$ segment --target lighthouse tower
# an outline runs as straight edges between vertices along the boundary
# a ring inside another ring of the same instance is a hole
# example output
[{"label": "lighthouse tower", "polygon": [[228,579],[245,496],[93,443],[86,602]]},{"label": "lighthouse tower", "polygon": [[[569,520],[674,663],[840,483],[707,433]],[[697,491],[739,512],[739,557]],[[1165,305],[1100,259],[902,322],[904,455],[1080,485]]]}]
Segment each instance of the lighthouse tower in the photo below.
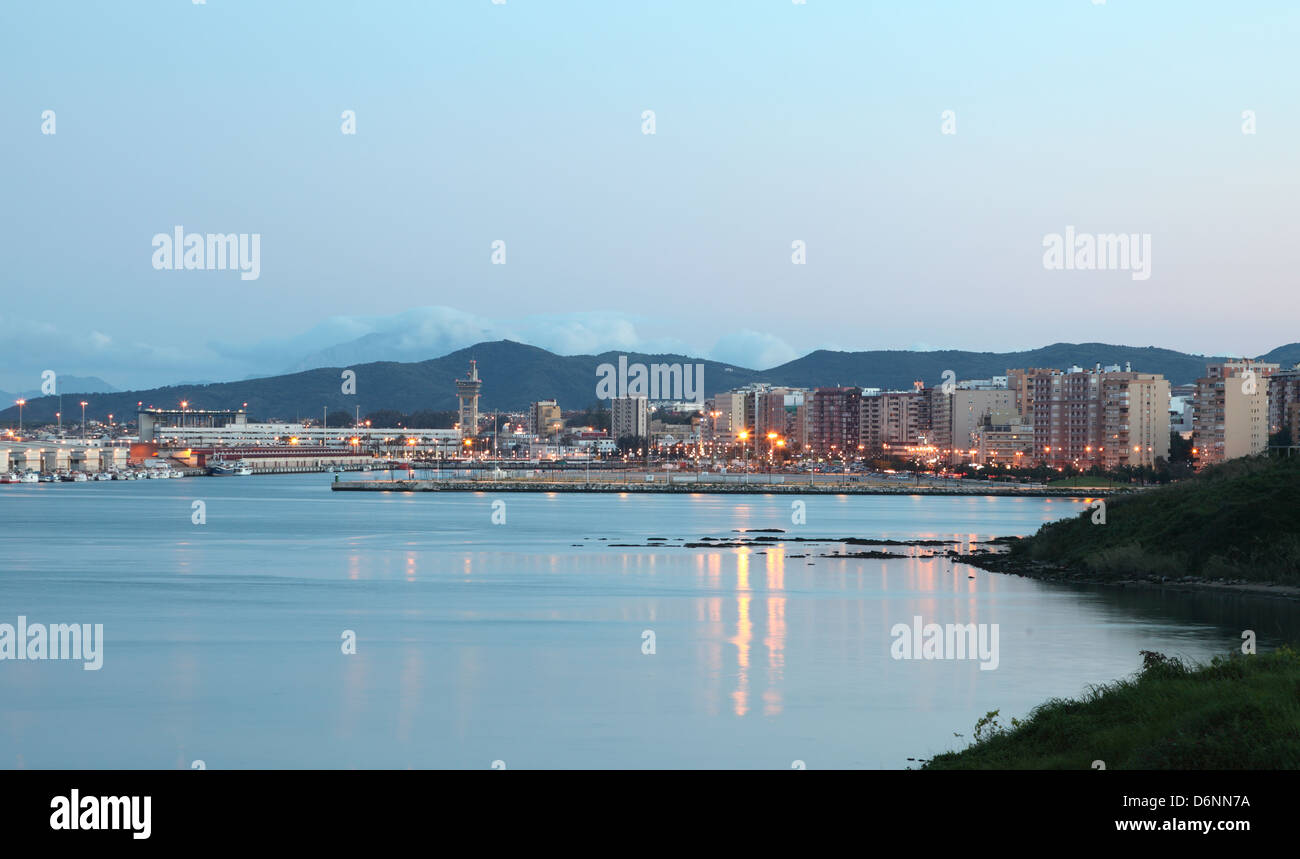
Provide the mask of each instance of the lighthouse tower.
[{"label": "lighthouse tower", "polygon": [[467,377],[456,380],[457,395],[459,400],[459,420],[462,438],[472,438],[477,435],[478,423],[478,406],[482,383],[479,378],[475,360],[471,360],[469,373]]}]

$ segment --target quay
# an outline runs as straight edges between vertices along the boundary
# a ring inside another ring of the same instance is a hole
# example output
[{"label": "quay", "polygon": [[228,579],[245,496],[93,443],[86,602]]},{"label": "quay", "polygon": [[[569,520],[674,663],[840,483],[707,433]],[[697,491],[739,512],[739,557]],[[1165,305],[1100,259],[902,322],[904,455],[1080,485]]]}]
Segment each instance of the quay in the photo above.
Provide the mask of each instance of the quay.
[{"label": "quay", "polygon": [[447,479],[336,480],[331,485],[332,491],[371,492],[434,492],[438,491],[500,493],[511,492],[534,493],[620,493],[846,495],[926,495],[1094,498],[1103,493],[1114,494],[1115,489],[1068,487],[973,485],[940,486],[931,484],[910,485],[892,485],[884,483],[764,483],[671,481],[632,482],[576,480],[566,481],[527,479],[487,479],[481,480]]}]

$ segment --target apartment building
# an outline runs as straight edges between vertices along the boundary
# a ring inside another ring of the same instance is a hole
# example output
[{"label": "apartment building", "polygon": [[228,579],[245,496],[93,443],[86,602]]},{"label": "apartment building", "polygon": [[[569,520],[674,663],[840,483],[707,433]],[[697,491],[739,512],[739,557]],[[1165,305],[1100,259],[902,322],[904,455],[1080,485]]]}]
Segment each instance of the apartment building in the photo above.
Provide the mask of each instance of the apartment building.
[{"label": "apartment building", "polygon": [[554,434],[564,427],[560,408],[555,400],[545,400],[532,403],[528,412],[528,433],[533,436],[546,437]]},{"label": "apartment building", "polygon": [[766,390],[757,391],[753,394],[754,402],[754,427],[758,438],[766,439],[770,433],[774,433],[788,443],[795,442],[801,445],[806,441],[799,417],[806,393],[803,389],[782,387],[774,387]]},{"label": "apartment building", "polygon": [[1280,369],[1278,364],[1243,359],[1209,364],[1205,376],[1197,380],[1194,419],[1193,444],[1198,463],[1202,467],[1235,458],[1261,453],[1267,448],[1269,429],[1269,401],[1270,377]]},{"label": "apartment building", "polygon": [[1153,466],[1156,459],[1169,457],[1169,381],[1159,374],[1136,373],[1113,365],[1103,368],[1099,365],[1089,371],[1075,365],[1065,371],[1031,375],[1028,396],[1033,407],[1034,460],[1053,467],[1114,468],[1122,465]]},{"label": "apartment building", "polygon": [[747,427],[746,414],[745,391],[727,391],[715,395],[711,404],[706,406],[709,420],[709,436],[710,440],[728,443],[734,441],[738,433]]},{"label": "apartment building", "polygon": [[1034,426],[1013,409],[991,411],[983,415],[978,424],[970,431],[969,440],[970,450],[975,451],[971,457],[974,463],[990,466],[1022,467],[1031,464],[1034,454]]},{"label": "apartment building", "polygon": [[875,391],[861,397],[860,442],[864,450],[869,453],[882,452],[890,448],[906,448],[928,443],[931,429],[931,394],[919,385],[912,391]]},{"label": "apartment building", "polygon": [[1006,386],[1007,377],[998,377],[1003,385],[998,388],[995,383],[984,384],[987,380],[959,384],[952,392],[946,393],[941,389],[930,389],[930,441],[935,447],[940,458],[949,462],[958,462],[970,456],[972,434],[991,413],[1014,413],[1019,417],[1015,393]]},{"label": "apartment building", "polygon": [[611,399],[611,437],[616,441],[628,436],[640,437],[648,437],[649,429],[649,400],[644,397],[623,397]]},{"label": "apartment building", "polygon": [[808,417],[808,449],[819,454],[841,453],[847,450],[856,451],[860,438],[863,397],[858,387],[828,387],[814,389]]},{"label": "apartment building", "polygon": [[[1290,369],[1277,371],[1268,376],[1268,421],[1270,435],[1289,427],[1291,414],[1295,405],[1300,403],[1300,363]],[[1292,430],[1291,437],[1291,444],[1300,444],[1300,439]]]},{"label": "apartment building", "polygon": [[1012,392],[1012,408],[1023,417],[1027,418],[1033,415],[1033,378],[1038,375],[1050,375],[1057,371],[1051,368],[1023,368],[1021,369],[1008,369],[1006,377],[1007,381],[1006,387]]}]

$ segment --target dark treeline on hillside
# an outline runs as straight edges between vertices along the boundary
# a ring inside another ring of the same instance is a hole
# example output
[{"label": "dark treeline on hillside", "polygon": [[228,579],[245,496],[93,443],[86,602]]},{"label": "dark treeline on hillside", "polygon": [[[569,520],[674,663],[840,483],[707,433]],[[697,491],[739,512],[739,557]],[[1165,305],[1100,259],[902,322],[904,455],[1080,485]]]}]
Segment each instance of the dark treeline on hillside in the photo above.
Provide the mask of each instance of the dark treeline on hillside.
[{"label": "dark treeline on hillside", "polygon": [[1046,524],[1033,536],[1012,545],[1010,558],[1058,564],[1102,579],[1154,576],[1230,579],[1300,585],[1300,457],[1257,457],[1237,459],[1204,469],[1193,478],[1140,493],[1107,498],[1104,518],[1090,508],[1076,517]]}]

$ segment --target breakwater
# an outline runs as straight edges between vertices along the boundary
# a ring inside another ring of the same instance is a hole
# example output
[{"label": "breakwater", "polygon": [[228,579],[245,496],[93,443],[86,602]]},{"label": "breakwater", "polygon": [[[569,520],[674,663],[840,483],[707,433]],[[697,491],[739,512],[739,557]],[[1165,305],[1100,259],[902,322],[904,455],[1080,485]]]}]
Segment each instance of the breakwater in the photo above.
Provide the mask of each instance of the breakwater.
[{"label": "breakwater", "polygon": [[[899,485],[852,483],[839,484],[827,483],[803,484],[770,483],[650,482],[507,480],[460,480],[397,479],[393,480],[337,480],[330,486],[335,491],[384,492],[431,492],[438,491],[471,492],[582,493],[759,494],[904,495],[1051,497],[1096,498],[1102,490],[1073,487],[1051,487],[971,486]],[[1113,494],[1115,489],[1107,489],[1105,494]]]}]

